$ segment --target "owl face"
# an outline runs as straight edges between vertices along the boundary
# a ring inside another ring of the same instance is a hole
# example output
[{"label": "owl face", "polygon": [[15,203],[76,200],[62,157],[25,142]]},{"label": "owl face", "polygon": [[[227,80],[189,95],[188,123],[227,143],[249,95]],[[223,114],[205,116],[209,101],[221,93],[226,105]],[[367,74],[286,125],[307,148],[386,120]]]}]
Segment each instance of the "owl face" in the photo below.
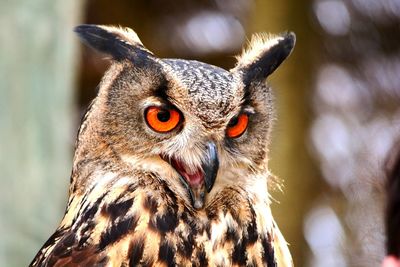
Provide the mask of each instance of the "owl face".
[{"label": "owl face", "polygon": [[252,182],[251,175],[266,171],[268,142],[273,118],[273,99],[270,88],[265,82],[266,77],[273,72],[290,53],[294,45],[294,34],[271,37],[260,36],[253,38],[250,48],[239,57],[236,67],[229,71],[207,64],[196,61],[176,59],[161,59],[156,57],[142,45],[135,33],[131,30],[92,25],[81,25],[76,30],[81,38],[92,47],[112,56],[114,62],[101,84],[96,106],[100,107],[97,116],[98,124],[97,129],[123,160],[138,168],[158,173],[160,177],[180,186],[183,193],[188,195],[194,208],[201,209],[212,191],[217,191],[229,185],[241,183],[245,185]]}]

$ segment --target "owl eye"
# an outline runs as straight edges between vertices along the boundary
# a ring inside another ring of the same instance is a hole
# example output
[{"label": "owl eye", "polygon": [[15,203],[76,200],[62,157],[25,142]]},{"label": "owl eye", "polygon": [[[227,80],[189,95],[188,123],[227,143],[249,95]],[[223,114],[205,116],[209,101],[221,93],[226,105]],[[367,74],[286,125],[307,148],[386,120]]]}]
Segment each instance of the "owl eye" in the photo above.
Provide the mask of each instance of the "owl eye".
[{"label": "owl eye", "polygon": [[244,133],[247,128],[249,118],[247,114],[245,113],[243,113],[238,116],[233,118],[229,123],[226,132],[227,136],[231,138],[236,138],[240,136]]},{"label": "owl eye", "polygon": [[145,118],[147,123],[154,131],[162,133],[166,133],[174,129],[179,123],[181,119],[181,114],[175,109],[168,109],[154,106],[148,108],[145,113]]}]

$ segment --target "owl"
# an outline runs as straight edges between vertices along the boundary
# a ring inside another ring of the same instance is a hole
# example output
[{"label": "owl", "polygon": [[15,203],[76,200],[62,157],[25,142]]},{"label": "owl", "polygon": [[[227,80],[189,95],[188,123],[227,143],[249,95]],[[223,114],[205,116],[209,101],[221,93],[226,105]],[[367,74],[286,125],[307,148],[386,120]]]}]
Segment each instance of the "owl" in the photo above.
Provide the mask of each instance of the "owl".
[{"label": "owl", "polygon": [[271,214],[267,182],[273,177],[268,168],[268,146],[274,119],[274,102],[271,88],[265,80],[289,56],[296,42],[294,33],[275,35],[260,34],[253,36],[248,47],[237,58],[236,66],[228,71],[212,65],[192,60],[158,58],[142,44],[135,32],[127,28],[93,25],[80,25],[75,30],[80,38],[91,47],[109,56],[112,64],[100,82],[98,94],[89,107],[78,132],[69,190],[69,197],[65,214],[58,228],[37,254],[30,266],[293,266],[288,247]]}]

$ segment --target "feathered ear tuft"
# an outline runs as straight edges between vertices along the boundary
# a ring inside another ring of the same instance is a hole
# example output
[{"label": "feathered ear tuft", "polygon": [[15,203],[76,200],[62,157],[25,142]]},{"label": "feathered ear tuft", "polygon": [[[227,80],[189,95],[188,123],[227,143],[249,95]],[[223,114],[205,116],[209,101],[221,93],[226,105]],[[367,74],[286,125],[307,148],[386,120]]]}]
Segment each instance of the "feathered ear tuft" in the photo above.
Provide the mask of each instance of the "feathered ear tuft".
[{"label": "feathered ear tuft", "polygon": [[243,80],[245,84],[248,84],[255,80],[264,80],[277,69],[282,62],[290,55],[294,47],[296,38],[294,33],[290,32],[279,35],[261,34],[256,34],[252,36],[250,43],[246,49],[244,49],[241,55],[237,56],[237,66],[231,71],[240,71],[243,75]]},{"label": "feathered ear tuft", "polygon": [[119,60],[129,59],[133,61],[134,63],[139,64],[147,59],[148,57],[154,55],[144,47],[137,35],[133,30],[128,28],[114,27],[99,25],[84,24],[77,27],[73,30],[77,33],[81,40],[89,46],[103,53],[110,55],[116,60],[121,61]]}]

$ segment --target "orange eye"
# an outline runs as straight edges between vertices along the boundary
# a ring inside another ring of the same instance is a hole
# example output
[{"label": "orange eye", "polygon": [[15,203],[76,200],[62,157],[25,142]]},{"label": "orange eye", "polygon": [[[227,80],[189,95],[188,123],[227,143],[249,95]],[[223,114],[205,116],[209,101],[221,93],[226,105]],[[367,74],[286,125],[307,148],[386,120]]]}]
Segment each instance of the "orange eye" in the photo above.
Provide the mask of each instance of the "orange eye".
[{"label": "orange eye", "polygon": [[232,119],[228,125],[226,132],[228,137],[232,138],[236,138],[240,136],[244,133],[247,128],[249,118],[247,114],[243,113],[238,116]]},{"label": "orange eye", "polygon": [[180,113],[177,110],[173,109],[167,109],[153,106],[148,108],[145,113],[145,118],[148,124],[154,131],[164,133],[168,132],[172,130],[179,124],[181,117]]}]

